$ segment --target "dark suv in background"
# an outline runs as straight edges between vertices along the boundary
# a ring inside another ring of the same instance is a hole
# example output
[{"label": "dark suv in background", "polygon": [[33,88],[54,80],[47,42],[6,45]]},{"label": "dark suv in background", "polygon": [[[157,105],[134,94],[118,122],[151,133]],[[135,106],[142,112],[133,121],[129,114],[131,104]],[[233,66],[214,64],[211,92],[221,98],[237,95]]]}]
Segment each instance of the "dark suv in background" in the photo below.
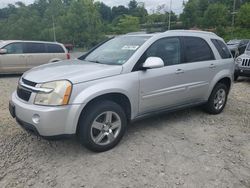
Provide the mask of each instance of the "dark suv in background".
[{"label": "dark suv in background", "polygon": [[235,58],[244,53],[245,50],[249,41],[250,41],[249,39],[232,39],[234,40],[229,40],[231,41],[227,42],[227,45],[231,52],[234,58]]}]

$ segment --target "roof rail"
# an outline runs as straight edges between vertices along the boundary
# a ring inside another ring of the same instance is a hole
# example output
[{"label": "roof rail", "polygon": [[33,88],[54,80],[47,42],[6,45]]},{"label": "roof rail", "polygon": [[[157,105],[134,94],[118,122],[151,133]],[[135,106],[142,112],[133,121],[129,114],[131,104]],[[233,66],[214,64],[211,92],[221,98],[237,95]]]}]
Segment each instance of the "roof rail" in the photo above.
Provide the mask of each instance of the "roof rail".
[{"label": "roof rail", "polygon": [[204,34],[217,35],[215,33],[207,31],[195,30],[170,30],[165,32],[183,32],[198,33]]},{"label": "roof rail", "polygon": [[125,34],[127,35],[131,35],[142,34],[146,34],[148,33],[143,31],[141,32],[132,32]]}]

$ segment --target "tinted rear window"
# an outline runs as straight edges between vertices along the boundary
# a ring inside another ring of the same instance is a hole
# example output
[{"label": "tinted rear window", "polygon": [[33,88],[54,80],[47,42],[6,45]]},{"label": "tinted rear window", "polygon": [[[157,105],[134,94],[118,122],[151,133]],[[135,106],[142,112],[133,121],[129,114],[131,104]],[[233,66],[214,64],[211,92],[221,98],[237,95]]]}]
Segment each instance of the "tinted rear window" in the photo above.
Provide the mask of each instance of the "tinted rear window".
[{"label": "tinted rear window", "polygon": [[232,56],[229,50],[225,44],[223,44],[225,43],[221,41],[216,39],[211,39],[212,42],[218,51],[221,57],[221,58],[225,59],[230,58],[232,58]]},{"label": "tinted rear window", "polygon": [[185,63],[192,62],[206,61],[213,60],[215,59],[214,55],[210,47],[206,41],[204,39],[196,37],[182,37],[183,42],[184,46],[184,61]]},{"label": "tinted rear window", "polygon": [[24,47],[25,45],[24,50],[25,48],[24,53],[46,53],[45,44],[41,43],[24,43]]},{"label": "tinted rear window", "polygon": [[59,45],[55,44],[47,44],[47,52],[50,53],[65,53],[63,48]]}]

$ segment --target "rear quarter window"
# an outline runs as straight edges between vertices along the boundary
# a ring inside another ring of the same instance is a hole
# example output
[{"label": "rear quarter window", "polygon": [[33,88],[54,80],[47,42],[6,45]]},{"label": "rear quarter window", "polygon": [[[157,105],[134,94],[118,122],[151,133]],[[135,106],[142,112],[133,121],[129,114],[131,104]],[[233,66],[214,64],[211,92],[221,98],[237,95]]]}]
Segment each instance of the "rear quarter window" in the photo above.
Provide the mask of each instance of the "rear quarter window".
[{"label": "rear quarter window", "polygon": [[198,62],[203,61],[215,60],[214,54],[213,53],[210,47],[207,42],[203,39],[198,37],[182,37],[183,46],[184,56],[184,63]]},{"label": "rear quarter window", "polygon": [[225,59],[232,58],[232,56],[228,48],[225,44],[225,43],[220,40],[215,39],[211,39],[212,42],[218,51],[222,59]]},{"label": "rear quarter window", "polygon": [[65,53],[64,49],[59,45],[57,44],[47,44],[47,52],[50,53]]}]

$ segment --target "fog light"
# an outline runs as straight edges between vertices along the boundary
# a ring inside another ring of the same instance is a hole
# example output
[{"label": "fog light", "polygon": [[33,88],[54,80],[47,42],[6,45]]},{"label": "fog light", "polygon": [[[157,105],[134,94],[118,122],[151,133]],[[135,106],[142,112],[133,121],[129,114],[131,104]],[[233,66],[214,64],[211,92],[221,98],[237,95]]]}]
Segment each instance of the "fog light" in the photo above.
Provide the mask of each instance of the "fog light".
[{"label": "fog light", "polygon": [[32,118],[32,121],[36,124],[38,124],[40,121],[40,116],[38,114],[34,114]]}]

